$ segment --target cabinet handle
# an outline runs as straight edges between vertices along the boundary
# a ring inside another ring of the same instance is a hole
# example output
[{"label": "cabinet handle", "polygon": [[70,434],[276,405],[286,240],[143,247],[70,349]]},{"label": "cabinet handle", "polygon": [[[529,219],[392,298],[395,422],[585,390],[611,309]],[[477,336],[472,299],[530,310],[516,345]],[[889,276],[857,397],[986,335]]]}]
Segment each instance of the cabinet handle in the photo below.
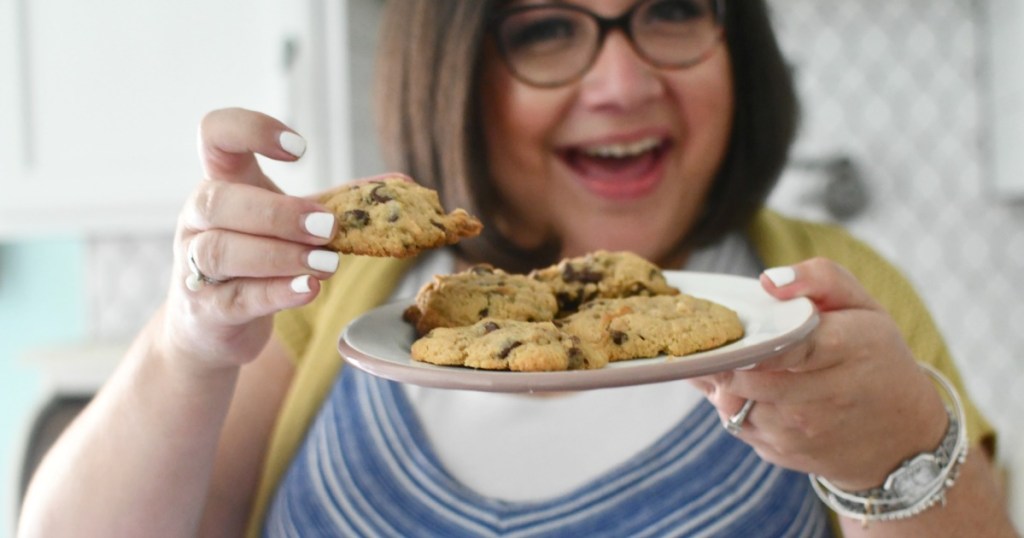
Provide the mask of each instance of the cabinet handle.
[{"label": "cabinet handle", "polygon": [[19,119],[22,143],[21,147],[23,164],[28,168],[32,167],[36,161],[35,138],[33,119],[33,113],[34,107],[31,74],[32,51],[30,45],[31,41],[28,35],[31,27],[30,21],[28,0],[15,0],[15,46],[18,52],[16,77],[19,85]]}]

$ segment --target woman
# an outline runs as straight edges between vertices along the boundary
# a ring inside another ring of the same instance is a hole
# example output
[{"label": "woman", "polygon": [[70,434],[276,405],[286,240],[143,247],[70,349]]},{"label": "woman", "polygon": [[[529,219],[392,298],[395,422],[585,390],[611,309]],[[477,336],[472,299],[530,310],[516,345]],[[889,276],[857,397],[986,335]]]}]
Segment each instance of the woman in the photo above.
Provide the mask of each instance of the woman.
[{"label": "woman", "polygon": [[[963,418],[944,411],[942,392],[916,361],[933,365],[956,381],[950,358],[920,302],[891,267],[838,230],[790,221],[760,209],[785,160],[796,122],[792,90],[762,3],[695,0],[574,0],[565,3],[392,0],[382,33],[382,120],[386,148],[395,167],[441,192],[447,207],[464,207],[485,219],[486,236],[409,262],[342,258],[322,249],[333,230],[333,218],[316,202],[282,195],[259,168],[253,154],[293,161],[305,151],[303,139],[275,119],[244,110],[214,111],[202,123],[200,148],[207,176],[181,214],[176,241],[176,270],[166,303],[139,337],[120,369],[48,456],[32,484],[21,522],[23,535],[101,535],[282,534],[631,534],[822,535],[833,529],[805,474],[855,499],[865,499],[910,457],[948,448],[955,461],[961,446],[947,443],[966,428],[971,446],[962,464],[943,462],[940,469],[958,473],[952,488],[940,479],[939,491],[904,490],[881,509],[897,521],[835,519],[844,535],[1014,534],[991,477],[992,431],[968,401]],[[820,310],[821,324],[800,346],[750,369],[669,383],[539,398],[432,390],[389,383],[340,365],[334,346],[344,322],[391,297],[407,295],[429,276],[484,261],[519,271],[598,249],[629,249],[671,269],[700,269],[758,275],[767,291],[780,299],[808,296]],[[943,495],[945,506],[915,510]]]}]

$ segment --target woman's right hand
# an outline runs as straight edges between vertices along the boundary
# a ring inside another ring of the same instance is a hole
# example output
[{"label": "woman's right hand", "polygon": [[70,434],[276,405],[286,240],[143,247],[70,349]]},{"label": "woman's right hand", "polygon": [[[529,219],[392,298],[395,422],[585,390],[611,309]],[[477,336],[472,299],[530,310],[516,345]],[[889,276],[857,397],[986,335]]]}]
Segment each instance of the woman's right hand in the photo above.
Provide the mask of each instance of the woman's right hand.
[{"label": "woman's right hand", "polygon": [[[320,280],[329,277],[337,268],[338,254],[322,248],[334,234],[335,218],[326,208],[312,200],[286,195],[262,172],[255,154],[282,161],[296,161],[305,151],[305,141],[282,123],[266,115],[234,107],[211,112],[201,121],[199,146],[205,177],[190,197],[179,216],[174,243],[174,269],[158,343],[165,353],[201,372],[239,366],[254,359],[268,341],[274,312],[308,303],[319,293]],[[191,274],[189,256],[203,275],[218,282],[190,286],[185,283]]]}]

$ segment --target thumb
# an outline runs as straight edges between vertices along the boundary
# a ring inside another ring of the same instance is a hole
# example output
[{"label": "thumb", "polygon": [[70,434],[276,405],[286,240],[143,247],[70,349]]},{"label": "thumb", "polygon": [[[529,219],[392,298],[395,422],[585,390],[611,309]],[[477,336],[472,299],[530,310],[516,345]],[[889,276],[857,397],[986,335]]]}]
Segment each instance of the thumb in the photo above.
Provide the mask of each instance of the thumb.
[{"label": "thumb", "polygon": [[786,300],[798,297],[805,297],[812,301],[820,312],[850,309],[862,309],[877,310],[881,308],[877,303],[850,272],[836,262],[823,258],[814,258],[789,266],[776,267],[765,270],[760,276],[760,281],[767,293],[780,300]]}]

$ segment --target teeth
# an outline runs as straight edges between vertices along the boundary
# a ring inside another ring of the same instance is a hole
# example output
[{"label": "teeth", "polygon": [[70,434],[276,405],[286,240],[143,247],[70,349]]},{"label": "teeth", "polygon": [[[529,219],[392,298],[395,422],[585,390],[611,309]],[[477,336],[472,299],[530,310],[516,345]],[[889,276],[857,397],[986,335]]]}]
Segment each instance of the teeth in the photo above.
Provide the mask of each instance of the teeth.
[{"label": "teeth", "polygon": [[636,156],[649,151],[659,146],[661,142],[659,138],[650,138],[627,144],[612,144],[587,147],[582,150],[585,155],[604,158],[623,158]]}]

